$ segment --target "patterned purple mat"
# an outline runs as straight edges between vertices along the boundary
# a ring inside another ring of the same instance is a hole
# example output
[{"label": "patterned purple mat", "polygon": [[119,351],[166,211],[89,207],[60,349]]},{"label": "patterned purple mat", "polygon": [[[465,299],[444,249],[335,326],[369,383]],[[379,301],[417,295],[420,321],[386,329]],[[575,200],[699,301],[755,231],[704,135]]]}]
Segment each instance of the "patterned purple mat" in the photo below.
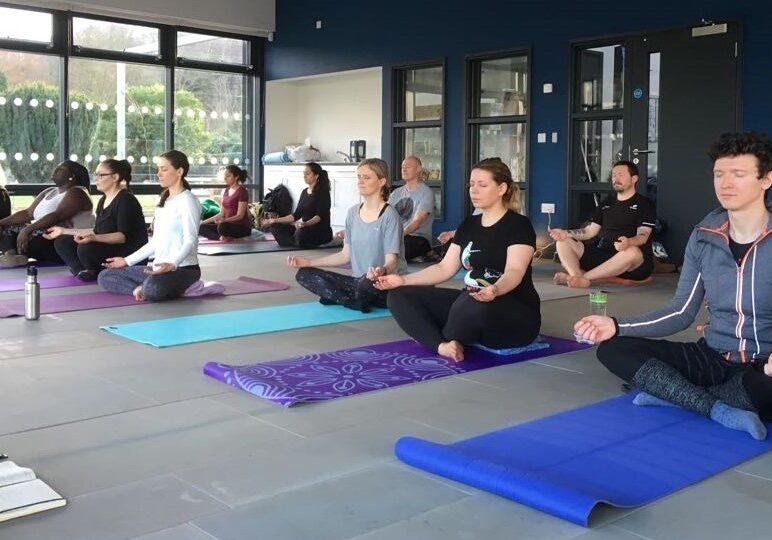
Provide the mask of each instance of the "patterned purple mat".
[{"label": "patterned purple mat", "polygon": [[519,354],[501,356],[470,347],[466,349],[465,360],[459,363],[434,355],[413,340],[405,340],[318,354],[300,356],[282,360],[238,366],[209,362],[203,368],[204,374],[227,384],[286,407],[301,403],[312,403],[474,371],[589,348],[573,341],[543,335],[534,345],[525,347]]}]

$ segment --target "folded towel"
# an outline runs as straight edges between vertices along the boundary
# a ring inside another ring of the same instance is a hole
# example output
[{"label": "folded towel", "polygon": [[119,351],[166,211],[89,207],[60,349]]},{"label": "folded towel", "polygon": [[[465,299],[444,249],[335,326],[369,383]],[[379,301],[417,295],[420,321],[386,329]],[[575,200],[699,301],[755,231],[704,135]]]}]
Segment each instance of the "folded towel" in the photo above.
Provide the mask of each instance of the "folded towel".
[{"label": "folded towel", "polygon": [[276,152],[267,153],[262,156],[262,160],[263,164],[273,164],[288,163],[293,162],[286,151],[280,151]]},{"label": "folded towel", "polygon": [[202,280],[198,280],[187,289],[183,295],[185,297],[198,297],[208,295],[223,294],[225,290],[225,285],[215,281],[210,281],[206,282]]}]

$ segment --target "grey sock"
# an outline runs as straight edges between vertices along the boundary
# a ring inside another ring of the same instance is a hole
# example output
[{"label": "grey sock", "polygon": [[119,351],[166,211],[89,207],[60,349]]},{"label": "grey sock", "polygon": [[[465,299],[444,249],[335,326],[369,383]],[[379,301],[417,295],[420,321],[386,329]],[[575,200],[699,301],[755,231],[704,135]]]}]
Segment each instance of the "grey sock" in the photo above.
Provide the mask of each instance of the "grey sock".
[{"label": "grey sock", "polygon": [[652,395],[644,391],[642,391],[636,395],[633,401],[634,404],[640,406],[656,406],[677,407],[679,406],[670,402]]},{"label": "grey sock", "polygon": [[717,399],[704,388],[699,387],[690,382],[677,370],[661,361],[651,358],[644,363],[635,374],[632,381],[637,387],[651,395],[691,411],[707,416]]},{"label": "grey sock", "polygon": [[765,440],[767,433],[766,428],[756,413],[732,407],[719,400],[711,408],[709,416],[713,420],[728,428],[748,432],[755,440]]}]

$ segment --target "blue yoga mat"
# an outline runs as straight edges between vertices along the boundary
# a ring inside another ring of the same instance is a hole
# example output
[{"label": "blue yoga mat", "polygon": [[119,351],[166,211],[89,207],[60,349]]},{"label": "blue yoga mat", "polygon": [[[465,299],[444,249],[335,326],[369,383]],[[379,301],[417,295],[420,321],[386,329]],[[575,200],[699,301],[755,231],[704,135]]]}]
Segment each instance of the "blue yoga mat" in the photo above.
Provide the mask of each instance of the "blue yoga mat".
[{"label": "blue yoga mat", "polygon": [[395,455],[407,464],[516,501],[586,527],[592,510],[602,502],[618,507],[633,507],[646,504],[718,473],[772,449],[772,437],[760,442],[743,432],[730,430],[698,415],[673,407],[640,407],[632,404],[633,395],[626,395],[448,445],[407,437],[399,439],[395,446]]},{"label": "blue yoga mat", "polygon": [[376,309],[366,314],[337,305],[325,306],[317,302],[313,302],[216,313],[113,325],[101,326],[102,329],[128,339],[160,348],[237,337],[332,324],[371,319],[389,316],[390,312],[384,309]]}]

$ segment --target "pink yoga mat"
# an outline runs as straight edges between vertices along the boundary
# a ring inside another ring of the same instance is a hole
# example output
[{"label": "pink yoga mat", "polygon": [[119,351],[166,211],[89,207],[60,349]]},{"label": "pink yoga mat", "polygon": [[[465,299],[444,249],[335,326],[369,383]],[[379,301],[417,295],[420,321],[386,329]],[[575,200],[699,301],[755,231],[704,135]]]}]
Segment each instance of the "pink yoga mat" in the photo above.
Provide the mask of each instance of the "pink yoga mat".
[{"label": "pink yoga mat", "polygon": [[[89,309],[142,305],[134,300],[133,296],[118,294],[102,291],[78,294],[66,295],[41,295],[41,314],[59,313]],[[235,280],[226,280],[221,282],[226,288],[220,295],[235,295],[285,290],[289,288],[289,284],[242,276]],[[4,318],[24,315],[24,298],[0,301],[0,318]]]},{"label": "pink yoga mat", "polygon": [[[89,285],[93,285],[97,282],[85,282],[71,275],[55,275],[51,276],[41,276],[37,279],[41,289],[48,289]],[[20,276],[14,279],[0,280],[0,292],[19,291],[24,290],[24,285],[26,280],[26,276]]]}]

